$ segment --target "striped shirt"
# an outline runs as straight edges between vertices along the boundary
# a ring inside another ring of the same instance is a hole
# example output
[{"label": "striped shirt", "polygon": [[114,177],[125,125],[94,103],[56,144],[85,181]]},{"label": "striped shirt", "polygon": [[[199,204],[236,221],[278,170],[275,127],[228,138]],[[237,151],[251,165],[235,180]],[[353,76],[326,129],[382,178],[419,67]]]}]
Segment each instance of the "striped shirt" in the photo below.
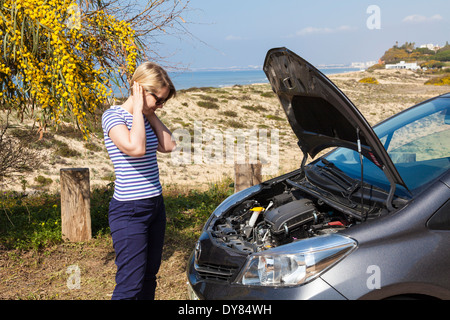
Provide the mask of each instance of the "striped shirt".
[{"label": "striped shirt", "polygon": [[158,196],[162,193],[162,188],[159,179],[159,171],[156,153],[158,145],[158,139],[146,117],[143,115],[145,124],[146,136],[146,152],[144,156],[140,157],[132,157],[120,151],[109,137],[109,132],[115,125],[126,125],[129,130],[131,130],[133,117],[131,114],[120,106],[113,106],[105,111],[102,117],[102,124],[104,135],[105,144],[110,158],[113,163],[116,177],[115,183],[114,198],[119,201],[123,201],[143,199]]}]

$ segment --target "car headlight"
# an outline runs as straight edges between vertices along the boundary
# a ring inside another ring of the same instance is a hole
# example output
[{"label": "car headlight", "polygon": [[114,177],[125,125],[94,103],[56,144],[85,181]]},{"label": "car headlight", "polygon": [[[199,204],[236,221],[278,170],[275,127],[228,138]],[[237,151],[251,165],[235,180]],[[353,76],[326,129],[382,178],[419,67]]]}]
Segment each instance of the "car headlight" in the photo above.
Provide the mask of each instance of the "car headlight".
[{"label": "car headlight", "polygon": [[237,278],[237,282],[244,285],[267,286],[292,286],[304,284],[311,281],[340,261],[354,249],[357,245],[356,241],[347,237],[336,234],[332,234],[299,241],[272,249],[250,255],[247,259],[246,264]]}]

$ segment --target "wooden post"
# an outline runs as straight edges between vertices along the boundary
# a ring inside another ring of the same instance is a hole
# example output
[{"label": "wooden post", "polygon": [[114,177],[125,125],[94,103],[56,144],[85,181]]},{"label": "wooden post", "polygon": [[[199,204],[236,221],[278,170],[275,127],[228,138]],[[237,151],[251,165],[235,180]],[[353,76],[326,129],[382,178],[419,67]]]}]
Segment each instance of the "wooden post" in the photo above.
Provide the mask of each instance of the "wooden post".
[{"label": "wooden post", "polygon": [[90,196],[89,173],[89,168],[72,168],[70,169],[61,169],[60,172],[61,194],[61,213],[62,235],[63,239],[75,242],[86,241],[92,239],[90,208]]},{"label": "wooden post", "polygon": [[235,192],[237,192],[262,182],[262,177],[261,170],[262,164],[259,162],[255,164],[247,164],[249,163],[241,164],[235,164],[235,177],[234,182]]}]

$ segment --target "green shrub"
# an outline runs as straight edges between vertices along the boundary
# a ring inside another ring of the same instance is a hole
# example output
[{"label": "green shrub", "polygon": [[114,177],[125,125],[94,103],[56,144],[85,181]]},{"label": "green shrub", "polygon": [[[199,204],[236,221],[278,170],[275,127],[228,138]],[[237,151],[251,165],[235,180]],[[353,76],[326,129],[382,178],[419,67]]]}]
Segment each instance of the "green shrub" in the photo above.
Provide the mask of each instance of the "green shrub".
[{"label": "green shrub", "polygon": [[54,156],[55,155],[63,157],[72,157],[81,156],[81,154],[77,151],[70,148],[68,144],[62,141],[54,139],[54,144],[56,145],[56,149],[58,149],[54,152]]},{"label": "green shrub", "polygon": [[242,107],[242,108],[252,111],[257,112],[261,112],[266,111],[268,110],[260,105],[245,105],[243,106]]},{"label": "green shrub", "polygon": [[214,102],[208,101],[199,101],[197,102],[198,106],[208,109],[219,109],[219,105]]},{"label": "green shrub", "polygon": [[445,63],[439,61],[433,60],[431,60],[420,64],[420,67],[425,68],[436,68],[440,69],[445,66]]},{"label": "green shrub", "polygon": [[450,50],[446,50],[444,51],[440,51],[435,55],[433,56],[433,60],[442,61],[450,61]]},{"label": "green shrub", "polygon": [[263,97],[270,98],[276,97],[275,93],[273,92],[263,92],[265,93],[261,93],[262,98]]},{"label": "green shrub", "polygon": [[230,120],[226,122],[226,125],[233,128],[242,128],[246,127],[244,125],[241,121],[232,120]]},{"label": "green shrub", "polygon": [[92,142],[86,142],[84,145],[84,147],[88,150],[95,152],[99,152],[102,151],[102,148],[96,144]]},{"label": "green shrub", "polygon": [[61,225],[60,200],[59,195],[55,195],[43,194],[35,196],[24,196],[23,194],[14,192],[4,192],[0,197],[0,206],[4,209],[0,214],[0,248],[5,249],[33,249],[37,250],[41,248],[50,246],[61,242]]},{"label": "green shrub", "polygon": [[218,98],[213,97],[206,95],[201,95],[200,98],[204,101],[217,102],[219,101]]},{"label": "green shrub", "polygon": [[[38,250],[63,242],[61,232],[61,210],[60,206],[61,200],[59,194],[48,194],[26,195],[16,192],[1,192],[0,197],[0,244],[0,250],[18,249],[25,250],[33,249]],[[205,191],[199,191],[194,189],[188,190],[169,187],[164,189],[164,198],[167,216],[168,229],[172,236],[175,234],[180,237],[182,241],[192,240],[200,235],[203,225],[218,205],[234,192],[232,180],[228,178],[212,185]],[[108,186],[94,189],[91,193],[91,216],[92,234],[94,238],[109,234],[108,212],[109,204],[114,191],[114,183],[110,183]]]},{"label": "green shrub", "polygon": [[47,186],[53,183],[53,180],[51,178],[47,178],[41,175],[38,176],[34,178],[36,179],[34,179],[39,185],[43,186]]},{"label": "green shrub", "polygon": [[228,110],[226,111],[225,112],[224,110],[223,115],[230,117],[237,117],[238,115],[235,111]]},{"label": "green shrub", "polygon": [[287,120],[284,118],[283,118],[273,115],[266,115],[266,118],[269,119],[279,121]]}]

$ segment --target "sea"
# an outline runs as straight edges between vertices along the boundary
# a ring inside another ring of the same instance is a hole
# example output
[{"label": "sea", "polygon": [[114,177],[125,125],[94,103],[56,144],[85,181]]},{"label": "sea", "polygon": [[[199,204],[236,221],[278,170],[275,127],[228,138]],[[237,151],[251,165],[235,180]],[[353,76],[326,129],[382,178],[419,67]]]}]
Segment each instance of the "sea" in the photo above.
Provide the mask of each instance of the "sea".
[{"label": "sea", "polygon": [[[236,85],[244,85],[268,83],[268,79],[262,69],[256,70],[247,70],[195,71],[186,71],[168,72],[177,90],[206,87],[215,87],[213,88],[230,87]],[[339,68],[319,68],[320,71],[326,75],[350,72],[361,70],[357,68],[349,68],[341,67]],[[120,90],[117,86],[113,86],[113,92],[116,97],[124,97],[127,93],[127,89]]]},{"label": "sea", "polygon": [[[265,74],[262,70],[242,70],[234,71],[227,70],[225,71],[196,71],[174,72],[169,72],[169,75],[173,82],[177,90],[205,87],[214,87],[218,88],[223,87],[229,87],[235,85],[247,85],[259,83],[268,83],[268,80]],[[324,68],[319,70],[326,75],[350,72],[361,70],[356,68]]]}]

